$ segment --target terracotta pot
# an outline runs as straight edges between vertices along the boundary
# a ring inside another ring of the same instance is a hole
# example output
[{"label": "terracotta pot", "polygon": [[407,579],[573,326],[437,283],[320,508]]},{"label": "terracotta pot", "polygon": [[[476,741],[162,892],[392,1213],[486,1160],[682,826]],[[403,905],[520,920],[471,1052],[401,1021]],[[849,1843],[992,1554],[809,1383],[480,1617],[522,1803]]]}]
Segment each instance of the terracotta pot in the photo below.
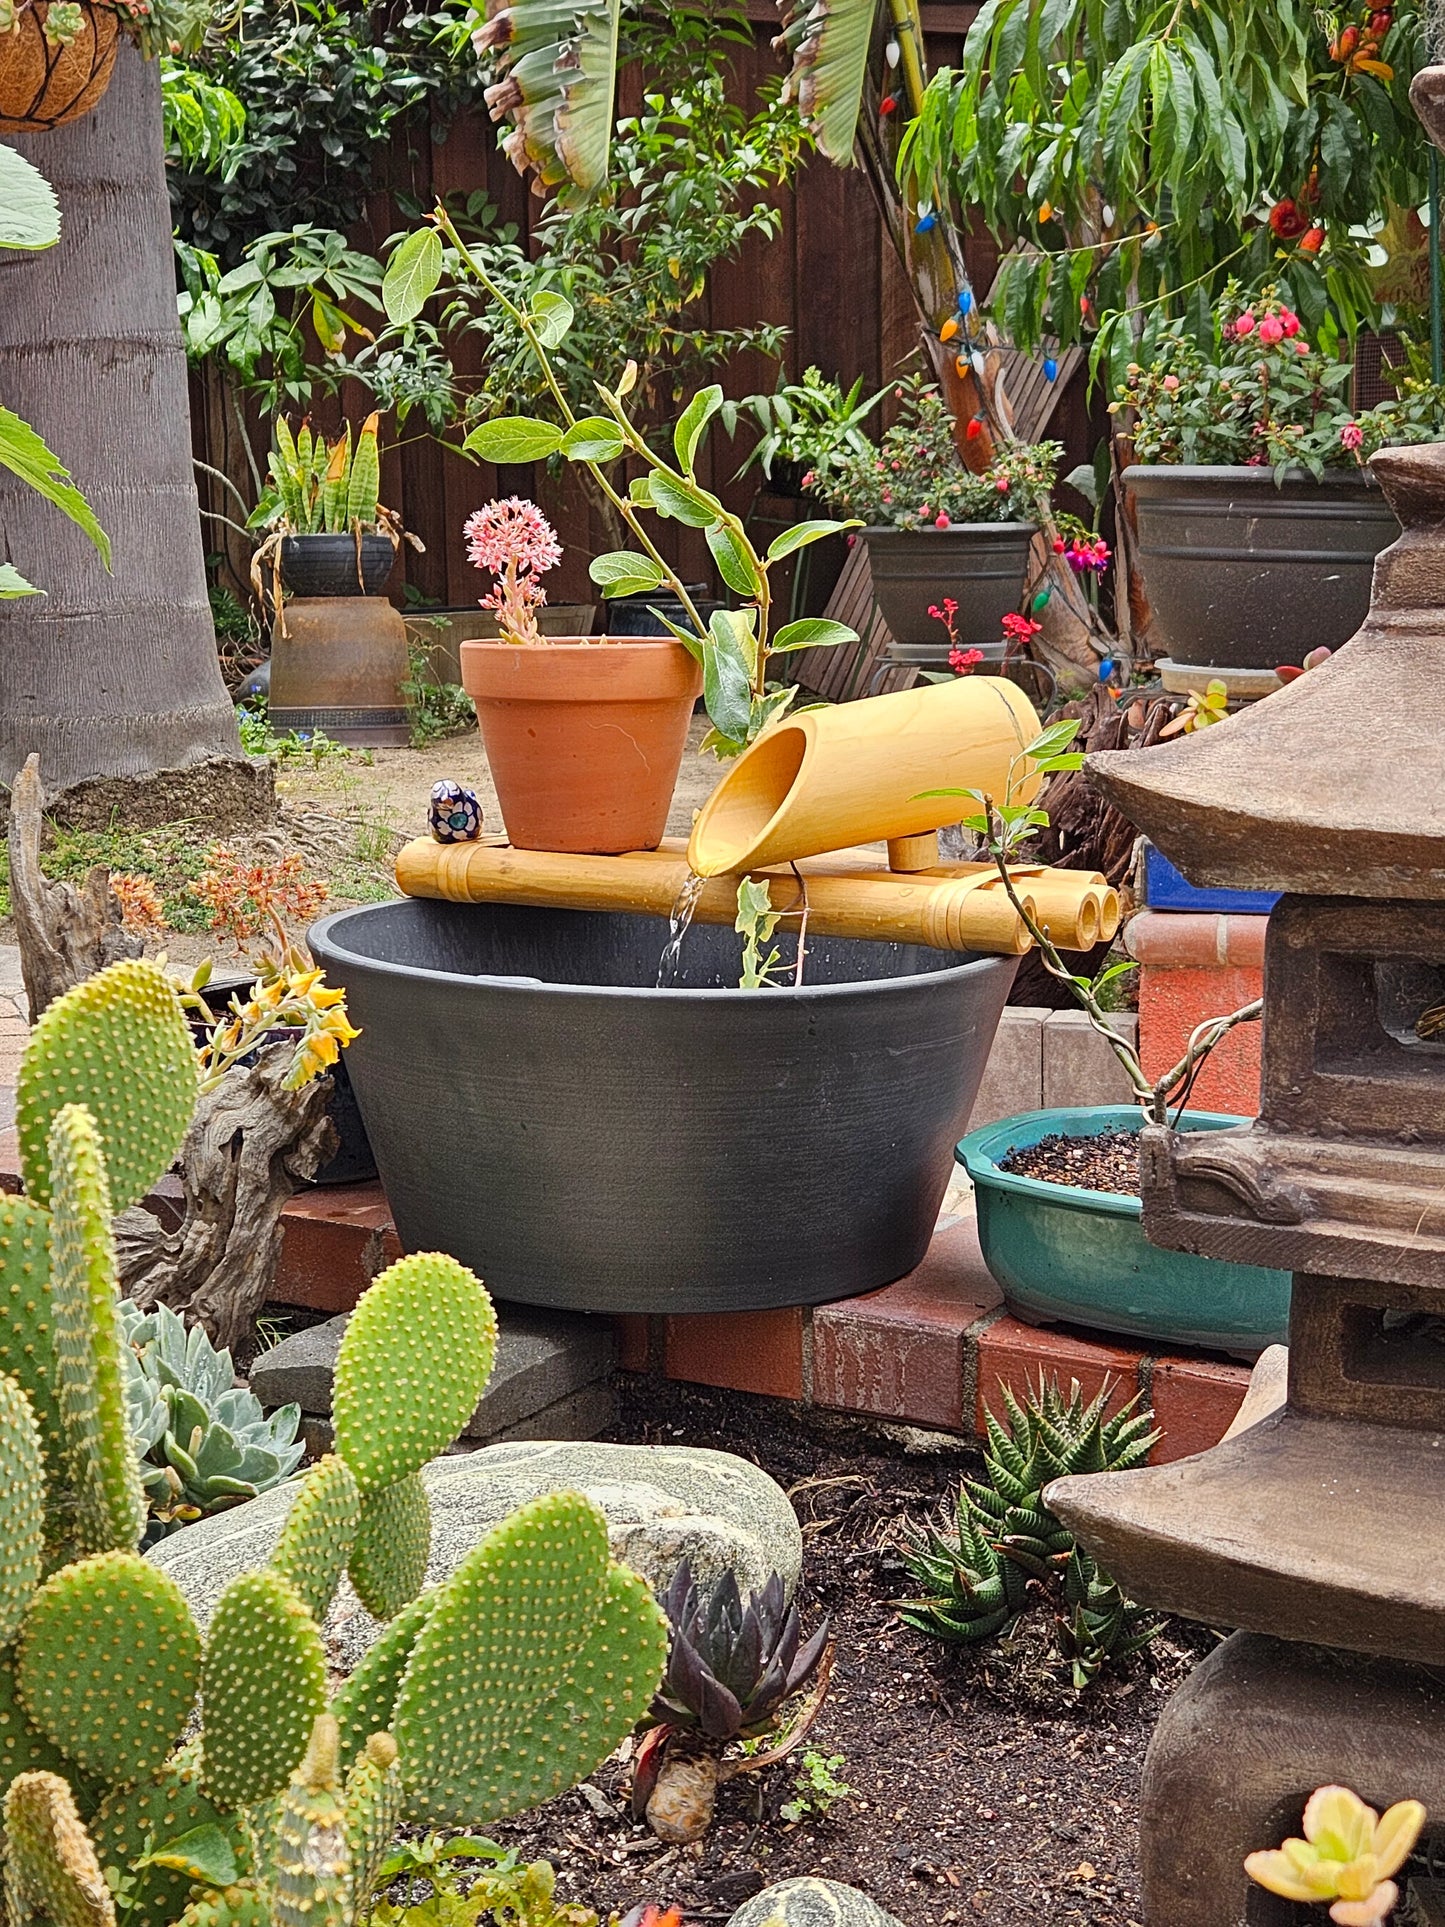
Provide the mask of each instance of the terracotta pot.
[{"label": "terracotta pot", "polygon": [[50,10],[48,0],[39,0],[19,13],[13,32],[0,33],[0,133],[30,133],[49,130],[85,115],[95,107],[108,86],[116,56],[120,32],[120,16],[110,9],[82,2],[84,23],[77,37],[67,45],[53,46],[46,40],[42,26]]},{"label": "terracotta pot", "polygon": [[681,644],[668,640],[569,639],[530,645],[470,640],[460,645],[462,682],[474,702],[509,841],[518,848],[609,854],[656,847],[661,841],[701,680],[701,668]]}]

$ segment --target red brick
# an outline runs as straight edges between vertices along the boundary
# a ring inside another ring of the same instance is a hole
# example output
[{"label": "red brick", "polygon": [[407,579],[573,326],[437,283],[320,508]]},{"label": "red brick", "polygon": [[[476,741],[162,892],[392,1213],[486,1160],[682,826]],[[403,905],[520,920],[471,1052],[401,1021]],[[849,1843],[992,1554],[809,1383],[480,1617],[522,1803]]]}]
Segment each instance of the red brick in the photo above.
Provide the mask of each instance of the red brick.
[{"label": "red brick", "polygon": [[282,1210],[283,1244],[272,1296],[277,1302],[332,1312],[348,1311],[377,1274],[402,1253],[381,1184],[374,1183],[310,1188],[298,1192]]},{"label": "red brick", "polygon": [[1108,1406],[1112,1410],[1128,1401],[1138,1389],[1142,1358],[1140,1353],[1045,1327],[1032,1327],[1005,1314],[980,1333],[977,1340],[977,1394],[975,1424],[980,1433],[984,1430],[984,1406],[998,1408],[1000,1380],[1020,1399],[1026,1395],[1030,1380],[1036,1385],[1041,1374],[1058,1376],[1066,1393],[1070,1380],[1077,1379],[1087,1400],[1095,1397],[1107,1378],[1115,1381]]},{"label": "red brick", "polygon": [[1217,1444],[1237,1413],[1249,1383],[1250,1369],[1244,1365],[1175,1356],[1160,1356],[1153,1361],[1150,1377],[1150,1396],[1157,1424],[1165,1433],[1150,1456],[1158,1464],[1186,1457]]},{"label": "red brick", "polygon": [[648,1370],[650,1359],[650,1318],[645,1315],[621,1315],[613,1319],[618,1341],[618,1362],[621,1369],[640,1373]]},{"label": "red brick", "polygon": [[[1166,967],[1144,964],[1139,979],[1140,1059],[1150,1079],[1160,1076],[1181,1058],[1195,1026],[1209,1018],[1228,1014],[1262,995],[1262,970],[1248,967]],[[1192,1108],[1254,1117],[1259,1111],[1261,1026],[1250,1022],[1230,1031],[1206,1060],[1196,1080],[1191,1099]]]},{"label": "red brick", "polygon": [[802,1311],[798,1307],[756,1312],[725,1314],[668,1315],[665,1327],[664,1356],[666,1377],[797,1401],[804,1396],[803,1355],[804,1327]]},{"label": "red brick", "polygon": [[813,1398],[821,1405],[953,1431],[969,1430],[964,1401],[969,1382],[968,1330],[1000,1305],[1001,1296],[982,1259],[972,1216],[938,1231],[921,1265],[901,1280],[876,1292],[815,1309],[813,1317]]}]

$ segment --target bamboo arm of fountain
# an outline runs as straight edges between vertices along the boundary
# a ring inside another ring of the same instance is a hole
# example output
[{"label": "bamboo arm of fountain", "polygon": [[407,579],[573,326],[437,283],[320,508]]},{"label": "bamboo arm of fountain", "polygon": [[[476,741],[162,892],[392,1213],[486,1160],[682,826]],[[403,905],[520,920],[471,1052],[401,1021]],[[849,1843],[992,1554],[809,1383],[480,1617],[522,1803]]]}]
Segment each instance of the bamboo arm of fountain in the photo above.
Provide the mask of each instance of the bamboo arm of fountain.
[{"label": "bamboo arm of fountain", "polygon": [[[919,873],[895,873],[881,867],[877,851],[853,849],[800,859],[795,866],[771,867],[750,873],[767,881],[774,909],[800,917],[805,898],[811,934],[924,945],[946,951],[1018,955],[1032,942],[991,865],[937,866]],[[396,861],[397,882],[404,895],[452,901],[668,915],[692,871],[681,844],[617,856],[594,856],[515,849],[491,839],[445,845],[425,836],[404,846]],[[1063,949],[1089,949],[1118,930],[1119,898],[1103,877],[1086,873],[1026,866],[1013,870],[1016,887]],[[708,878],[693,915],[698,922],[731,925],[737,916],[738,873]]]}]

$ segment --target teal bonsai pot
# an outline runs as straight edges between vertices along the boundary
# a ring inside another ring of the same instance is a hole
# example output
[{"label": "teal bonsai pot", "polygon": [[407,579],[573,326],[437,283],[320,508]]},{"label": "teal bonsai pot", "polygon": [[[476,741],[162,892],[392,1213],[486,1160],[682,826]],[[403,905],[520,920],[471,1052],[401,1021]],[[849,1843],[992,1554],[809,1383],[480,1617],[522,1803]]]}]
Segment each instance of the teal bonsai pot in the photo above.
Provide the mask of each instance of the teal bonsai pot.
[{"label": "teal bonsai pot", "polygon": [[[1251,1356],[1286,1337],[1290,1294],[1290,1273],[1157,1248],[1145,1241],[1138,1198],[1063,1186],[1004,1171],[999,1164],[1010,1152],[1054,1135],[1081,1137],[1141,1128],[1139,1109],[1125,1105],[1041,1110],[992,1123],[965,1136],[955,1152],[975,1186],[980,1249],[1012,1312],[1029,1323],[1064,1322],[1118,1334]],[[1179,1128],[1191,1131],[1222,1129],[1248,1120],[1221,1114],[1187,1113]]]}]

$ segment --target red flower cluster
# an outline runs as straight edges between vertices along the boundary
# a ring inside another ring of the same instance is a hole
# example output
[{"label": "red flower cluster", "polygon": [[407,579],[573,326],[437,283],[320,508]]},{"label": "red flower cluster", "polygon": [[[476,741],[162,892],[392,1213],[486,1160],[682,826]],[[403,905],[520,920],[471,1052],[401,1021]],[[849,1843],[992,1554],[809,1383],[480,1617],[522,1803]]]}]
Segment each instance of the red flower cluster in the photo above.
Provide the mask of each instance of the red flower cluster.
[{"label": "red flower cluster", "polygon": [[1023,614],[1011,612],[1002,617],[1002,628],[1011,653],[1026,647],[1033,636],[1041,631],[1042,624]]},{"label": "red flower cluster", "polygon": [[948,662],[951,669],[958,675],[969,674],[984,658],[983,651],[975,646],[965,649],[955,646],[949,650]]}]

